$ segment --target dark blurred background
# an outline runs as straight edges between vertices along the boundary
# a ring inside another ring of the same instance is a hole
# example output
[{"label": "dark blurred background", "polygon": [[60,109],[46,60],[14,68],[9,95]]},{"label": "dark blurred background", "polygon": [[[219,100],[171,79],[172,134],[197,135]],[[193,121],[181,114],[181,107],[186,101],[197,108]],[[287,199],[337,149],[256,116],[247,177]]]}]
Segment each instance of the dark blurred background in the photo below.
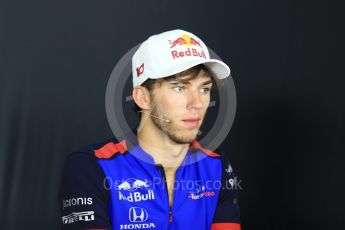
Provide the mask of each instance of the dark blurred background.
[{"label": "dark blurred background", "polygon": [[345,1],[307,0],[274,1],[264,0],[166,1],[142,0],[138,1],[82,0],[0,0],[0,229],[58,229],[60,222],[57,198],[60,173],[64,157],[72,151],[86,145],[104,140],[112,136],[106,116],[104,101],[107,82],[114,65],[127,51],[150,35],[177,28],[188,30],[196,34],[230,66],[237,91],[237,113],[230,133],[220,149],[228,154],[243,188],[239,193],[243,230],[344,229],[345,223],[345,160],[344,45],[345,39],[344,24]]}]

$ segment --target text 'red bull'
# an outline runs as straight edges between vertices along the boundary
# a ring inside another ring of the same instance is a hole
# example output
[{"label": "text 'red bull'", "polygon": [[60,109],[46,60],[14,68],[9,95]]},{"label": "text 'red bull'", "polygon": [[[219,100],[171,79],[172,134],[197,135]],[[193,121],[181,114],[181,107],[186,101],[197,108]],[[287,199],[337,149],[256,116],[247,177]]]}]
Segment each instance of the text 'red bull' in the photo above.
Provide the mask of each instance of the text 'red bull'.
[{"label": "text 'red bull'", "polygon": [[199,51],[197,49],[193,48],[187,48],[186,50],[182,51],[177,51],[175,50],[171,51],[172,56],[174,59],[187,56],[198,56],[202,58],[206,59],[206,55],[204,51],[203,50]]}]

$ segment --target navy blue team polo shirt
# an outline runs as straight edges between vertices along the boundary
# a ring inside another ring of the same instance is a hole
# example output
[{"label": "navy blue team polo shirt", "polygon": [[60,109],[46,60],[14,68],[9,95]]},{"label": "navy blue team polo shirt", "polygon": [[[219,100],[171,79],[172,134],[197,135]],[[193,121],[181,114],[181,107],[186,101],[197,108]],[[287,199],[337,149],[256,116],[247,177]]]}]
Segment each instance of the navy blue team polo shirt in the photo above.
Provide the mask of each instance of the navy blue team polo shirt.
[{"label": "navy blue team polo shirt", "polygon": [[165,229],[177,230],[181,229],[214,230],[222,229],[233,230],[240,230],[240,214],[236,196],[236,179],[228,159],[223,155],[217,154],[204,148],[196,141],[192,142],[186,156],[176,172],[173,203],[170,208],[163,166],[155,164],[153,158],[138,145],[129,151],[124,140],[120,142],[114,139],[102,143],[93,145],[72,153],[66,158],[62,176],[59,197],[61,211],[62,229]]}]

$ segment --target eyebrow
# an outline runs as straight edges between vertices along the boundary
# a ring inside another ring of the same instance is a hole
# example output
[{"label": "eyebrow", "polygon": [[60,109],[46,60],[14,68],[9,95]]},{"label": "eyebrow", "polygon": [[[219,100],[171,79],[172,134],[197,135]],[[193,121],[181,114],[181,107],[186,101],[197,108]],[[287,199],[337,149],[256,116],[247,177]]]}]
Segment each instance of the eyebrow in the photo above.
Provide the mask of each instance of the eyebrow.
[{"label": "eyebrow", "polygon": [[[190,84],[190,81],[189,80],[177,79],[172,79],[168,81],[169,83],[174,85],[181,84]],[[200,85],[207,85],[214,82],[211,81],[213,80],[209,80],[204,82]]]}]

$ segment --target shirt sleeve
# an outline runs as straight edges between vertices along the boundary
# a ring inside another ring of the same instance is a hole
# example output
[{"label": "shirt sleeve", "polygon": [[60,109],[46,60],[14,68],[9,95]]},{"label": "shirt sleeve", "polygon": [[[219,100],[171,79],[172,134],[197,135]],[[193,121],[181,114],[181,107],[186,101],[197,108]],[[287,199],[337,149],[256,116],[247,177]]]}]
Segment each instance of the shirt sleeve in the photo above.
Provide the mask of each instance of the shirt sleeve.
[{"label": "shirt sleeve", "polygon": [[112,229],[108,211],[108,202],[110,198],[110,193],[105,184],[105,177],[103,172],[93,155],[85,153],[74,153],[66,158],[62,174],[60,186],[59,197],[61,216],[61,228],[65,230],[68,229]]},{"label": "shirt sleeve", "polygon": [[237,180],[235,176],[229,161],[226,156],[222,155],[222,187],[220,190],[218,201],[215,213],[211,227],[211,230],[241,230],[240,219],[240,212],[237,197],[236,190],[240,189],[240,185]]}]

